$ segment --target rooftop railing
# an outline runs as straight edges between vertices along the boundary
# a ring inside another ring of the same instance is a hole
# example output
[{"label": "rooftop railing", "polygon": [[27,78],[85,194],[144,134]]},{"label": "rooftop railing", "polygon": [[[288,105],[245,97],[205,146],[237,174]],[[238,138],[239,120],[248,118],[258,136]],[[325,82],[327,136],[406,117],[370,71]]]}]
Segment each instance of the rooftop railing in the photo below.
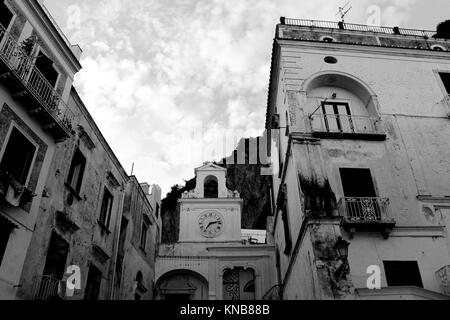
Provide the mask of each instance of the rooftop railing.
[{"label": "rooftop railing", "polygon": [[402,35],[426,38],[426,39],[433,38],[436,34],[436,32],[428,30],[423,30],[402,28],[394,27],[374,26],[341,22],[317,20],[296,19],[286,18],[281,18],[281,23],[285,25],[290,25],[295,26],[315,28],[322,28],[337,29],[355,31],[366,32],[370,32],[381,33],[391,35]]},{"label": "rooftop railing", "polygon": [[8,67],[13,74],[18,77],[23,84],[29,91],[40,103],[46,111],[69,134],[72,130],[72,123],[74,115],[63,100],[61,96],[47,80],[43,74],[39,71],[30,55],[25,51],[14,37],[12,37],[0,24],[0,58]]}]

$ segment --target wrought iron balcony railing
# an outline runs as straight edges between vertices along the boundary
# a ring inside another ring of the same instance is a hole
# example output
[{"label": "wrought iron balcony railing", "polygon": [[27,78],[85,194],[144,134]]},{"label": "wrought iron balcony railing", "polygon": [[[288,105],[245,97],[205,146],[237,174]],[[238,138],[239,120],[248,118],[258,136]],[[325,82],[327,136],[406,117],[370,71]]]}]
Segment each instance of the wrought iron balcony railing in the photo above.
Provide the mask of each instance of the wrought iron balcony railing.
[{"label": "wrought iron balcony railing", "polygon": [[343,23],[331,21],[312,20],[300,19],[282,18],[281,20],[282,24],[295,26],[315,28],[319,28],[340,29],[353,31],[370,32],[380,33],[392,35],[402,35],[426,38],[426,39],[433,38],[436,34],[436,32],[427,30],[408,29],[402,28],[398,28],[378,26],[372,26],[359,24],[347,23]]},{"label": "wrought iron balcony railing", "polygon": [[47,300],[52,299],[58,297],[58,290],[60,281],[56,278],[52,276],[36,276],[34,279],[34,283],[32,299],[35,300]]},{"label": "wrought iron balcony railing", "polygon": [[388,198],[372,197],[345,197],[339,201],[339,208],[340,214],[344,219],[343,221],[344,227],[349,227],[352,235],[357,227],[371,227],[380,228],[384,235],[388,236],[389,232],[395,225],[395,221],[390,215],[390,207]]},{"label": "wrought iron balcony railing", "polygon": [[336,134],[344,134],[351,138],[351,135],[360,135],[385,136],[381,129],[379,118],[364,116],[344,115],[330,114],[315,114],[310,117],[311,129],[313,133],[320,134],[328,136],[332,136]]},{"label": "wrought iron balcony railing", "polygon": [[36,66],[33,60],[28,53],[24,51],[17,41],[0,25],[0,60],[6,65],[9,70],[26,88],[29,92],[40,104],[55,122],[70,136],[72,129],[72,123],[74,115],[63,100],[61,96],[46,79]]}]

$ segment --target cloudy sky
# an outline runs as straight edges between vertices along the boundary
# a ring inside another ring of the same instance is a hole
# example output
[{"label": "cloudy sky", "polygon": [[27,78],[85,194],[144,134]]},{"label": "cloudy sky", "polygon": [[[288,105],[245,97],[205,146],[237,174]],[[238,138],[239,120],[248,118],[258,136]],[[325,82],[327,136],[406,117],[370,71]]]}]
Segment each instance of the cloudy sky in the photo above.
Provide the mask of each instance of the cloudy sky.
[{"label": "cloudy sky", "polygon": [[[281,16],[295,18],[337,20],[338,7],[344,5],[347,1],[313,0],[109,0],[45,0],[45,4],[72,43],[81,45],[83,51],[82,62],[83,70],[76,76],[75,85],[86,105],[125,169],[129,174],[134,163],[134,173],[141,182],[157,183],[162,186],[164,194],[174,185],[192,177],[194,168],[209,160],[217,160],[225,155],[229,155],[240,138],[259,135],[263,132],[269,76],[271,48],[276,24]],[[444,14],[450,12],[449,0],[352,0],[353,8],[347,16],[346,22],[377,24],[434,30],[437,23],[449,17]]]}]

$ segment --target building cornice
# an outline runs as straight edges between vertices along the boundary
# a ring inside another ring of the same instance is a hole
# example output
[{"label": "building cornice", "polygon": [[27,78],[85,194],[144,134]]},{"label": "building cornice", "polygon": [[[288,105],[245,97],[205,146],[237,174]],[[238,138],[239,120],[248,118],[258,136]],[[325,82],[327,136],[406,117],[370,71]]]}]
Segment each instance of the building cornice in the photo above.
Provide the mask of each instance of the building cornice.
[{"label": "building cornice", "polygon": [[322,41],[291,39],[286,39],[278,38],[277,40],[278,44],[284,47],[300,47],[315,50],[323,51],[324,50],[330,51],[349,52],[377,55],[388,55],[401,57],[420,58],[450,60],[450,52],[421,49],[398,47],[389,47],[365,44],[343,43],[339,43],[335,42],[331,43],[326,43]]}]

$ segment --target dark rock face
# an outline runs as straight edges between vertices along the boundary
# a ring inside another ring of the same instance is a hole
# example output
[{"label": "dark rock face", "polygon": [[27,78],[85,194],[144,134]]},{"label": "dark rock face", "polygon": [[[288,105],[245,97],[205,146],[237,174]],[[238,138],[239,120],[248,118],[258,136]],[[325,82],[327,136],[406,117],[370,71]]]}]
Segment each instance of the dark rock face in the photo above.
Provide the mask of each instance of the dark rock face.
[{"label": "dark rock face", "polygon": [[[247,229],[266,229],[266,219],[271,213],[271,201],[270,196],[271,180],[271,176],[261,175],[261,168],[265,167],[266,161],[260,161],[259,148],[266,141],[262,138],[241,139],[237,148],[230,157],[222,160],[221,163],[214,163],[227,169],[227,188],[233,191],[238,191],[243,199],[242,228]],[[162,201],[162,243],[173,243],[178,241],[179,225],[179,207],[177,202],[184,192],[194,189],[196,182],[194,178],[186,182],[185,186],[174,186],[172,189]],[[256,146],[255,150],[259,156],[249,154],[251,144]]]}]

